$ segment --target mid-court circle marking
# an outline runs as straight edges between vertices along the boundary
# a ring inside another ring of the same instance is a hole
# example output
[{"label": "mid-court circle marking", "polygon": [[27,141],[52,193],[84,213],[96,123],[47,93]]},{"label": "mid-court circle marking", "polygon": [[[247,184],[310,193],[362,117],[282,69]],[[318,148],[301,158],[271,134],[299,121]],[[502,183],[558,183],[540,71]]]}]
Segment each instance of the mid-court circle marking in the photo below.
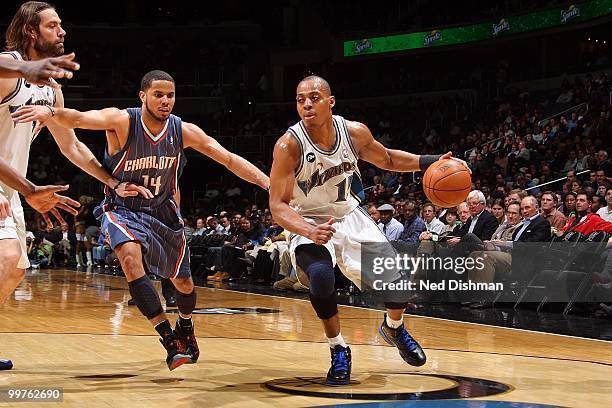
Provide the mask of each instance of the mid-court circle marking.
[{"label": "mid-court circle marking", "polygon": [[449,387],[437,390],[412,392],[385,392],[383,388],[378,392],[359,392],[359,383],[355,382],[348,386],[331,387],[325,385],[325,377],[299,377],[276,379],[268,381],[263,386],[273,391],[295,395],[326,398],[363,400],[440,400],[474,398],[497,395],[510,391],[512,387],[506,384],[490,380],[480,378],[428,373],[387,373],[387,375],[402,376],[402,375],[411,376],[429,377],[437,379],[448,380],[453,384]]}]

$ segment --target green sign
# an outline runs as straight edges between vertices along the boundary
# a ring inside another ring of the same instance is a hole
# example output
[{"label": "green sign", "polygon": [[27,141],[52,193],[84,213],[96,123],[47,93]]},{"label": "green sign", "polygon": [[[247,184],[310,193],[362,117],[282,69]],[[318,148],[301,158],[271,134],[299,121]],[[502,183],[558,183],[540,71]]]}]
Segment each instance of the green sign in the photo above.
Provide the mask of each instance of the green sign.
[{"label": "green sign", "polygon": [[612,0],[594,0],[566,7],[550,9],[529,14],[505,18],[498,21],[491,21],[467,26],[442,29],[426,32],[418,32],[356,40],[344,41],[344,56],[348,57],[434,47],[455,45],[492,39],[520,33],[563,26],[569,24],[587,21],[599,17],[612,14]]}]

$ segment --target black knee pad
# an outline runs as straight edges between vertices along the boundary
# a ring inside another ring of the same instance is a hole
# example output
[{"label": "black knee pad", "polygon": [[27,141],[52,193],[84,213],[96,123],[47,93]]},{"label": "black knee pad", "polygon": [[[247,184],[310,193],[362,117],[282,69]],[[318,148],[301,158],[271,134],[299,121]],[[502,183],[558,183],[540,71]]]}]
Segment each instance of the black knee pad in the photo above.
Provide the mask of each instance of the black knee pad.
[{"label": "black knee pad", "polygon": [[329,252],[322,246],[311,244],[299,246],[296,250],[296,262],[301,269],[308,275],[310,291],[315,297],[321,298],[325,298],[331,295],[334,290],[335,280],[333,264]]},{"label": "black knee pad", "polygon": [[130,293],[140,311],[147,319],[151,319],[163,313],[163,311],[157,291],[148,277],[146,275],[128,283]]},{"label": "black knee pad", "polygon": [[310,299],[311,303],[317,315],[321,319],[330,319],[338,313],[337,302],[337,296],[334,290],[331,295],[323,298],[317,297],[310,293]]},{"label": "black knee pad", "polygon": [[176,289],[176,301],[179,312],[183,315],[190,315],[196,307],[197,296],[194,288],[190,294],[185,294]]}]

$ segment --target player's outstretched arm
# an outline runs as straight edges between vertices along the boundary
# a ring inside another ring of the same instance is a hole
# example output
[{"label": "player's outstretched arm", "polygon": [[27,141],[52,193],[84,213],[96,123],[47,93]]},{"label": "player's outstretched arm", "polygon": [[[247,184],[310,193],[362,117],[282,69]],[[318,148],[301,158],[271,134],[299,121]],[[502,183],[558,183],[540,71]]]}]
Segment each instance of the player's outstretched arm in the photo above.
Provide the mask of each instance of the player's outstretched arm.
[{"label": "player's outstretched arm", "polygon": [[292,196],[295,183],[295,170],[300,160],[301,151],[295,138],[289,134],[286,134],[277,141],[274,148],[272,168],[270,178],[271,183],[270,188],[270,198],[269,202],[271,212],[276,222],[284,228],[299,235],[309,238],[316,244],[320,245],[328,242],[336,231],[332,226],[334,220],[332,219],[325,223],[317,226],[309,223],[301,216],[289,206]]},{"label": "player's outstretched arm", "polygon": [[47,213],[51,212],[59,222],[65,224],[64,219],[57,210],[61,209],[73,215],[77,215],[78,211],[75,209],[80,206],[79,202],[58,194],[58,192],[65,191],[70,187],[68,185],[62,186],[38,186],[32,183],[28,180],[20,175],[3,160],[0,158],[0,179],[3,183],[17,191],[24,196],[29,205],[35,210],[42,213],[46,223],[50,226],[51,222]]},{"label": "player's outstretched arm", "polygon": [[452,157],[452,153],[448,152],[442,155],[418,155],[400,150],[388,149],[374,138],[368,127],[361,123],[347,121],[347,125],[350,131],[352,141],[360,159],[375,165],[381,169],[400,172],[411,172],[420,171],[425,169],[434,162],[440,159],[451,159],[460,161],[468,167],[466,163],[462,160]]},{"label": "player's outstretched arm", "polygon": [[132,183],[120,182],[109,174],[102,166],[88,147],[77,139],[73,129],[76,127],[95,130],[105,130],[117,133],[127,134],[127,130],[129,126],[129,116],[126,112],[115,108],[111,108],[95,111],[82,112],[72,109],[63,108],[64,101],[61,90],[57,90],[56,107],[32,105],[22,107],[12,114],[13,120],[18,123],[23,123],[35,121],[46,124],[64,156],[77,166],[112,189],[121,197],[131,197],[139,195],[145,198],[153,198],[153,194],[146,188]]},{"label": "player's outstretched arm", "polygon": [[17,123],[24,123],[37,121],[40,127],[47,125],[54,125],[69,129],[79,128],[93,130],[111,130],[116,132],[122,130],[126,131],[129,126],[129,115],[126,111],[115,108],[107,108],[99,110],[94,110],[82,112],[77,110],[56,106],[55,107],[36,105],[26,105],[21,107],[11,114],[13,121]]},{"label": "player's outstretched arm", "polygon": [[5,78],[17,78],[22,77],[29,83],[37,85],[47,85],[55,88],[59,88],[58,83],[49,79],[69,78],[73,77],[72,71],[78,70],[80,67],[78,63],[74,61],[75,53],[70,54],[33,61],[19,61],[10,56],[0,58],[0,77]]},{"label": "player's outstretched arm", "polygon": [[254,184],[259,186],[264,189],[268,189],[270,185],[269,177],[266,175],[254,165],[243,158],[229,151],[222,146],[213,138],[209,136],[199,127],[191,123],[183,122],[182,126],[183,142],[184,147],[190,147],[211,158],[224,166],[230,171],[239,177]]}]

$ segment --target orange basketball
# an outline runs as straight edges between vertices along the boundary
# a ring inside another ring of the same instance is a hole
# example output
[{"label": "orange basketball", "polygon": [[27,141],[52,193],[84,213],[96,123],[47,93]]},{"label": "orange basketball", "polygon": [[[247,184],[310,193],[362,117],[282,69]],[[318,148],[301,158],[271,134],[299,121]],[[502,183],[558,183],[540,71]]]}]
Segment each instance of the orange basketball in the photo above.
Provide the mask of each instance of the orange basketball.
[{"label": "orange basketball", "polygon": [[457,160],[446,159],[437,161],[426,169],[423,179],[423,185],[424,193],[432,203],[438,206],[446,208],[454,207],[466,200],[468,194],[471,190],[472,186],[470,173],[467,167]]}]

